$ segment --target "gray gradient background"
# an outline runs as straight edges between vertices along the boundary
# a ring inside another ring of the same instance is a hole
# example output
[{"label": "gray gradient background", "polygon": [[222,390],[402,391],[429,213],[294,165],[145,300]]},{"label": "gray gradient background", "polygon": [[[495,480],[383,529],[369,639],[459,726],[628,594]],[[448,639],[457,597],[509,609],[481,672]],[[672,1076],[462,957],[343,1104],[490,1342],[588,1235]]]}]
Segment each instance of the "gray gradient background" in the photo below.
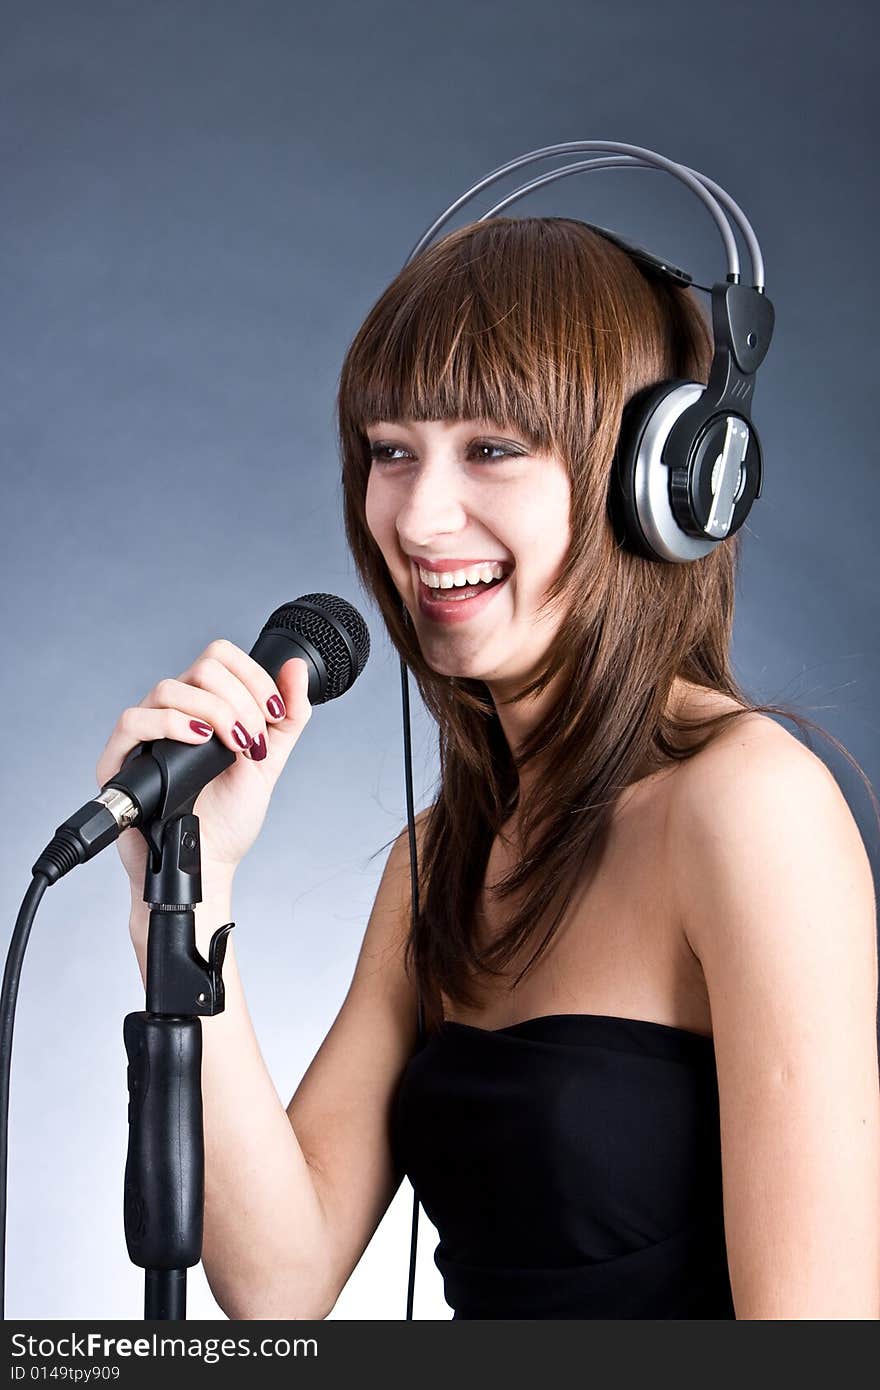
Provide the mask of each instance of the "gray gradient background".
[{"label": "gray gradient background", "polygon": [[[736,628],[736,671],[754,696],[794,705],[836,733],[880,786],[875,324],[867,294],[875,279],[877,211],[868,4],[574,1],[284,4],[281,0],[46,3],[4,7],[2,58],[2,323],[4,835],[1,918],[7,939],[35,858],[58,824],[95,790],[94,764],[120,711],[222,634],[247,649],[273,606],[313,589],[342,594],[364,611],[374,652],[353,692],[317,712],[277,788],[263,833],[237,875],[236,946],[265,1059],[285,1104],[342,1004],[386,854],[368,857],[405,824],[398,660],[357,585],[343,533],[332,407],[341,357],[363,317],[435,214],[487,170],[527,150],[568,139],[605,138],[646,145],[705,171],[742,203],[761,237],[778,328],[757,388],[756,417],[766,449],[765,493],[750,517]],[[12,1074],[7,1315],[13,1318],[140,1317],[144,1279],[125,1251],[121,1195],[127,1136],[123,1016],[144,1002],[127,928],[128,886],[112,849],[44,897],[22,974]],[[693,195],[659,173],[617,171],[563,182],[515,211],[588,217],[672,257],[704,283],[723,274],[720,240]],[[412,1190],[405,1182],[334,1310],[334,1318],[403,1318]],[[421,1214],[416,1317],[450,1317],[432,1256],[437,1234]],[[865,789],[845,761],[821,739],[814,746],[837,774],[877,867],[878,837]],[[416,804],[427,804],[436,778],[435,737],[414,694]],[[189,1274],[189,1315],[220,1317],[200,1267]]]}]

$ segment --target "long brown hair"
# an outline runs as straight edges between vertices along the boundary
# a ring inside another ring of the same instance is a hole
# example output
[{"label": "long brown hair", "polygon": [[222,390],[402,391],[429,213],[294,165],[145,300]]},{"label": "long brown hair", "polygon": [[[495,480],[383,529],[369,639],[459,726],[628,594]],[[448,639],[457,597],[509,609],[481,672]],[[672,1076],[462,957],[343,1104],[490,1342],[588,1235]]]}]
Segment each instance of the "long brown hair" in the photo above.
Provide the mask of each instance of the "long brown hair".
[{"label": "long brown hair", "polygon": [[[431,245],[400,272],[373,306],[346,354],[340,375],[337,408],[346,534],[363,587],[377,603],[393,645],[409,667],[439,731],[440,786],[421,835],[418,918],[411,925],[405,960],[423,1000],[427,1029],[442,1019],[441,990],[455,1002],[474,1006],[473,982],[486,975],[500,975],[556,907],[547,929],[516,982],[545,951],[589,865],[594,873],[617,799],[646,764],[657,768],[694,755],[742,713],[777,714],[825,734],[858,770],[879,810],[870,782],[842,743],[791,709],[751,702],[734,677],[729,653],[743,528],[703,558],[682,565],[645,560],[617,543],[608,507],[610,469],[624,406],[638,390],[671,377],[706,383],[712,355],[712,334],[695,294],[642,271],[626,253],[577,219],[497,217],[462,227]],[[366,522],[365,499],[370,462],[366,425],[381,419],[441,420],[483,418],[520,431],[536,452],[553,452],[565,462],[570,481],[572,542],[560,574],[546,595],[545,607],[565,616],[539,670],[514,701],[539,693],[557,676],[558,697],[513,759],[485,682],[439,675],[426,663],[405,606]],[[495,891],[502,897],[526,895],[501,936],[478,949],[476,910],[492,841],[515,808],[520,822],[523,857]],[[680,720],[666,708],[675,678],[733,698],[741,708],[703,720]],[[525,805],[518,806],[519,771],[535,759],[542,770]]]}]

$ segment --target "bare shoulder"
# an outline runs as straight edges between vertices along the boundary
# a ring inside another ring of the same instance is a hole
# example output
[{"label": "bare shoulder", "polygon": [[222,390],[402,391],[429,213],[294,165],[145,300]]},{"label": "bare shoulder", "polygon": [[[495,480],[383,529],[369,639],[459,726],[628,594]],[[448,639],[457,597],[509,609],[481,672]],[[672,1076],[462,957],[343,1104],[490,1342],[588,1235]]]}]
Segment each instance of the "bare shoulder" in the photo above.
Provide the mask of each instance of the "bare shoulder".
[{"label": "bare shoulder", "polygon": [[[759,712],[746,711],[732,720],[698,753],[683,763],[675,780],[676,796],[687,799],[716,793],[732,778],[736,778],[740,791],[746,790],[740,778],[746,774],[756,775],[762,770],[775,775],[800,776],[821,785],[838,787],[836,781],[821,758],[771,717]],[[700,712],[714,714],[737,708],[736,703],[725,698],[707,704]]]},{"label": "bare shoulder", "polygon": [[676,846],[676,875],[682,889],[681,916],[689,943],[698,954],[708,946],[707,935],[720,936],[719,900],[727,893],[733,917],[742,918],[751,902],[758,920],[768,917],[773,904],[811,899],[814,912],[821,904],[839,920],[842,913],[850,923],[876,921],[872,871],[858,825],[834,775],[821,758],[770,717],[750,711],[730,723],[709,745],[684,764],[670,788],[669,819],[672,843]]},{"label": "bare shoulder", "polygon": [[[734,813],[757,809],[750,799],[774,786],[777,801],[788,794],[805,794],[828,798],[847,814],[851,814],[835,778],[822,759],[779,723],[764,713],[747,711],[731,721],[700,751],[682,764],[672,786],[672,794],[680,812],[686,815],[708,812],[713,806]],[[725,702],[711,712],[735,707],[733,702]]]}]

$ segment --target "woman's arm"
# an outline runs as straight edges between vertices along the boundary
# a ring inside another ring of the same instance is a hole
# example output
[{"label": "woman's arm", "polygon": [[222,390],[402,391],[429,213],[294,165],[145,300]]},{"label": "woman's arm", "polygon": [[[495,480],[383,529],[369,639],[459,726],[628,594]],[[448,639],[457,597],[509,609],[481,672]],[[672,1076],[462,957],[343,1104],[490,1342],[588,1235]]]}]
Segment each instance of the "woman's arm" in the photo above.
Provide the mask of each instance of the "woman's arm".
[{"label": "woman's arm", "polygon": [[740,1319],[880,1319],[880,1084],[877,1047],[877,916],[870,864],[857,825],[835,780],[822,761],[771,720],[746,719],[686,766],[670,812],[683,930],[703,969],[710,1001],[718,1073],[726,1242],[736,1316]]}]

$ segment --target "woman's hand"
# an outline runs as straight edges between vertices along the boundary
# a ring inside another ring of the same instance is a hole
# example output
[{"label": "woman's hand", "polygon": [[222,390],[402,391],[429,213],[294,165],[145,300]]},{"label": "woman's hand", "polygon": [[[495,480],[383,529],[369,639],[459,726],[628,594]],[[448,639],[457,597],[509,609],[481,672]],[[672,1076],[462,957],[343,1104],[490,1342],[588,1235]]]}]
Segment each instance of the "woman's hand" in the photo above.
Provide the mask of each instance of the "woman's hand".
[{"label": "woman's hand", "polygon": [[[230,881],[238,864],[250,848],[262,827],[275,784],[312,711],[308,698],[308,666],[302,657],[292,657],[280,668],[277,685],[263,667],[240,648],[225,639],[214,640],[177,679],[161,679],[137,705],[123,710],[98,760],[95,774],[100,788],[119,770],[127,754],[140,742],[169,738],[185,743],[202,744],[213,736],[238,755],[233,763],[204,787],[193,806],[200,823],[203,894],[209,896],[211,876]],[[115,843],[132,885],[133,900],[142,897],[148,849],[142,832],[134,826],[121,834]]]}]

